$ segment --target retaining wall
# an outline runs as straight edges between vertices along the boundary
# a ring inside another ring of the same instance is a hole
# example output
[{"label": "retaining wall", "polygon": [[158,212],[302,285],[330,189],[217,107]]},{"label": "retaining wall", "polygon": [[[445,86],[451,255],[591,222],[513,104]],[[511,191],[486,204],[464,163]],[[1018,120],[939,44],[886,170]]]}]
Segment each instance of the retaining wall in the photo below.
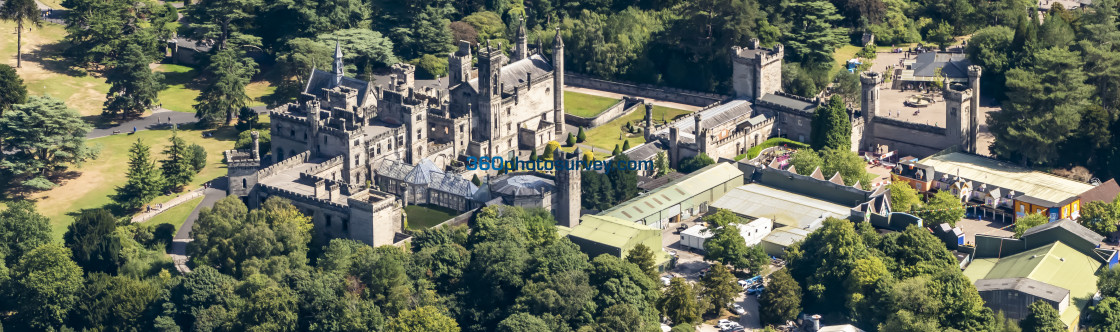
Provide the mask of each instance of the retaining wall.
[{"label": "retaining wall", "polygon": [[565,73],[564,80],[565,85],[583,88],[606,91],[626,95],[648,98],[696,106],[706,106],[730,98],[729,95],[701,92],[668,87],[663,87],[646,84],[609,81],[573,73]]}]

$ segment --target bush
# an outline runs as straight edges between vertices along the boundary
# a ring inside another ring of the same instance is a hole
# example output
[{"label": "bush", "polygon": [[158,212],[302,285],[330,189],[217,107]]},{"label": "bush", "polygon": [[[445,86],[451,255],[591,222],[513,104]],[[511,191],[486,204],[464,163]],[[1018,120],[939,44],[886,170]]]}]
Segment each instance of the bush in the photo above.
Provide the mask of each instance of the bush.
[{"label": "bush", "polygon": [[[235,144],[235,149],[251,149],[252,145],[251,130],[248,130],[238,133],[238,139]],[[259,136],[260,152],[262,156],[266,154],[270,151],[271,143],[270,134],[270,130],[258,130]]]},{"label": "bush", "polygon": [[433,79],[437,77],[442,77],[448,75],[448,63],[446,58],[437,57],[436,55],[426,54],[421,57],[410,61],[411,64],[417,67],[417,78],[426,79]]},{"label": "bush", "polygon": [[203,147],[197,144],[193,144],[189,147],[190,153],[190,162],[195,171],[195,172],[199,172],[206,166],[207,152]]}]

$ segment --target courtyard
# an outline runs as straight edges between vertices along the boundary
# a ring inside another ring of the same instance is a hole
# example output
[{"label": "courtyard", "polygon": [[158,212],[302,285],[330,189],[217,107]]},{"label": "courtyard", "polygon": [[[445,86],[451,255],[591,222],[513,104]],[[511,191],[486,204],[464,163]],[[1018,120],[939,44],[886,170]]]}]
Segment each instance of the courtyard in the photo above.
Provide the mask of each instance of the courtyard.
[{"label": "courtyard", "polygon": [[426,229],[453,218],[458,214],[453,210],[429,204],[423,204],[421,205],[409,205],[404,207],[404,210],[407,214],[407,228],[413,230],[417,230]]}]

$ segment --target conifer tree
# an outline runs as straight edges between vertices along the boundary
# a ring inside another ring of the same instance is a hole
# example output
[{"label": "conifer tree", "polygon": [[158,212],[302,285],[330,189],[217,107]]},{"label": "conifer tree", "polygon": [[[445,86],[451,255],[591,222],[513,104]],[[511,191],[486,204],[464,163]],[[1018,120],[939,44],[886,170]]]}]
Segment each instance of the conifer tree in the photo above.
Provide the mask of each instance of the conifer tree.
[{"label": "conifer tree", "polygon": [[630,144],[628,140],[625,140],[622,147],[622,151],[626,151],[630,149],[631,148]]},{"label": "conifer tree", "polygon": [[529,160],[531,161],[535,161],[539,158],[538,157],[536,150],[534,149],[531,153],[530,157],[529,155]]},{"label": "conifer tree", "polygon": [[703,296],[708,301],[709,309],[713,310],[718,315],[722,309],[726,308],[740,289],[736,283],[736,279],[726,267],[722,264],[712,264],[708,273],[699,281],[703,286]]},{"label": "conifer tree", "polygon": [[576,137],[578,142],[582,143],[583,142],[586,140],[586,133],[585,135],[584,130],[581,126],[579,129]]},{"label": "conifer tree", "polygon": [[155,161],[150,159],[150,147],[138,139],[129,150],[129,168],[127,174],[127,181],[124,186],[117,187],[113,200],[120,206],[127,210],[136,210],[158,195],[163,187],[160,171],[157,169]]},{"label": "conifer tree", "polygon": [[566,141],[569,147],[570,146],[574,146],[576,143],[576,138],[570,133],[569,132]]},{"label": "conifer tree", "polygon": [[471,182],[477,186],[481,186],[481,181],[477,174],[474,174],[471,180]]},{"label": "conifer tree", "polygon": [[192,180],[195,173],[193,165],[191,163],[191,153],[185,141],[174,133],[169,140],[171,144],[163,151],[165,159],[161,161],[161,166],[168,190],[177,191]]},{"label": "conifer tree", "polygon": [[158,92],[164,88],[162,81],[163,75],[159,73],[154,73],[149,66],[150,60],[144,53],[141,47],[134,43],[129,43],[120,54],[107,78],[111,86],[107,96],[102,116],[116,116],[120,118],[130,118],[139,116],[153,107],[158,99]]},{"label": "conifer tree", "polygon": [[617,156],[621,154],[622,152],[622,151],[619,145],[617,143],[614,147],[614,148],[612,151],[612,156]]}]

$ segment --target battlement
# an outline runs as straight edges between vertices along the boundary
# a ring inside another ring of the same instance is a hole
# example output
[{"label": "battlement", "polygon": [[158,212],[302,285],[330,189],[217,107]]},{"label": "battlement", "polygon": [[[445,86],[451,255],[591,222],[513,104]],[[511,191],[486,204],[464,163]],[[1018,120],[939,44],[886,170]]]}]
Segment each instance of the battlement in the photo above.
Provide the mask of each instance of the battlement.
[{"label": "battlement", "polygon": [[733,58],[734,61],[759,65],[765,65],[776,61],[780,61],[784,55],[784,46],[781,44],[776,44],[770,49],[764,48],[760,46],[758,39],[752,39],[746,48],[736,46],[732,46]]},{"label": "battlement", "polygon": [[[811,116],[812,112],[799,109],[793,108],[775,103],[765,101],[761,99],[757,99],[754,104],[758,106],[783,112],[797,114],[803,116],[807,115]],[[819,101],[815,99],[807,98],[782,92],[776,92],[775,95],[777,95],[810,103],[819,105]]]},{"label": "battlement", "polygon": [[254,158],[250,149],[242,149],[240,150],[225,150],[223,153],[227,164],[227,168],[258,168],[260,165],[260,161],[258,158]]},{"label": "battlement", "polygon": [[944,90],[943,95],[946,100],[949,101],[963,102],[963,101],[971,99],[973,93],[971,89],[964,87],[960,85],[955,84],[945,89]]},{"label": "battlement", "polygon": [[930,125],[911,122],[902,121],[890,118],[882,117],[876,117],[872,120],[876,123],[898,127],[926,132],[938,135],[946,135],[946,129],[944,128]]},{"label": "battlement", "polygon": [[871,85],[878,84],[882,82],[882,76],[880,73],[872,71],[866,71],[860,74],[860,80],[862,84],[867,85]]},{"label": "battlement", "polygon": [[330,168],[336,167],[342,165],[346,156],[337,156],[319,164],[313,166],[304,172],[301,173],[301,178],[305,175],[326,180],[330,180],[317,176],[322,172]]},{"label": "battlement", "polygon": [[352,208],[372,212],[378,212],[382,210],[395,207],[398,201],[396,197],[389,193],[372,189],[367,189],[355,193],[347,198],[347,203]]},{"label": "battlement", "polygon": [[269,196],[277,196],[321,208],[332,210],[339,213],[348,214],[349,210],[346,204],[337,203],[333,201],[325,199],[321,199],[313,196],[294,192],[295,191],[287,190],[282,188],[262,183],[260,185],[263,192]]},{"label": "battlement", "polygon": [[304,151],[304,152],[294,155],[289,158],[258,171],[258,178],[262,179],[298,165],[299,165],[308,161],[311,155],[311,151]]}]

